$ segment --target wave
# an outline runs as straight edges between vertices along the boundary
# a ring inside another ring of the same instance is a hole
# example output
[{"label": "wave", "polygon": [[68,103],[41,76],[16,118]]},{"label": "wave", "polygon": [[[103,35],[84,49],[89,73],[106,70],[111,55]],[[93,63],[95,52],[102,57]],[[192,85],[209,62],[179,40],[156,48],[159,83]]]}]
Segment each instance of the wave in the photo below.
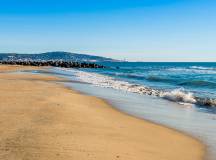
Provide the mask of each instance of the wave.
[{"label": "wave", "polygon": [[187,73],[191,73],[206,74],[216,74],[216,68],[210,68],[212,69],[208,68],[202,67],[197,67],[193,66],[195,67],[184,68],[186,67],[171,68],[168,68],[167,71],[170,72],[176,72]]},{"label": "wave", "polygon": [[94,85],[107,88],[111,88],[125,91],[137,93],[143,94],[154,95],[156,96],[159,95],[159,91],[152,89],[148,87],[136,84],[134,84],[124,81],[117,80],[111,77],[102,75],[97,73],[92,73],[80,71],[75,71],[74,73],[78,79],[84,82],[93,84]]},{"label": "wave", "polygon": [[197,97],[196,100],[197,98],[197,104],[203,106],[205,106],[216,107],[216,99],[210,98],[201,98]]},{"label": "wave", "polygon": [[180,89],[176,89],[171,91],[166,91],[161,93],[160,96],[161,97],[168,100],[172,101],[177,102],[180,104],[193,104],[201,106],[212,107],[216,107],[216,99],[211,98],[207,98],[199,97],[195,96],[192,92],[188,92],[181,88]]},{"label": "wave", "polygon": [[[134,74],[125,74],[121,73],[123,74],[117,74],[117,76],[129,78],[139,80],[146,80],[152,82],[157,82],[173,84],[180,86],[198,87],[207,87],[211,89],[216,88],[216,84],[215,82],[211,82],[206,80],[192,80],[184,81],[185,79],[176,78],[172,78],[167,76],[168,78],[162,76],[158,76],[152,75],[146,76]],[[183,81],[184,82],[179,82],[179,81]]]},{"label": "wave", "polygon": [[160,96],[166,99],[177,102],[182,102],[194,104],[197,102],[194,96],[193,97],[193,93],[189,92],[186,92],[182,89],[177,89],[170,91],[161,93],[161,95]]},{"label": "wave", "polygon": [[146,78],[145,76],[140,74],[141,75],[137,74],[124,73],[120,74],[119,75],[123,77],[139,80],[142,80]]},{"label": "wave", "polygon": [[146,78],[144,75],[132,73],[121,73],[117,72],[115,73],[111,72],[113,73],[105,73],[108,75],[112,76],[116,76],[125,78],[129,78],[133,79],[142,80]]},{"label": "wave", "polygon": [[147,77],[146,80],[156,82],[162,82],[169,83],[173,83],[177,80],[172,78],[167,78],[163,77],[150,75],[150,76]]},{"label": "wave", "polygon": [[[151,82],[157,82],[173,84],[180,86],[198,87],[207,87],[211,89],[216,88],[216,83],[214,82],[209,81],[205,80],[194,80],[184,81],[186,79],[172,78],[167,78],[160,76],[156,76],[152,75],[146,76],[131,74],[125,74],[124,76],[120,75],[123,77],[124,77],[140,80],[144,80],[144,79]],[[183,81],[183,82],[179,82],[179,81]]]},{"label": "wave", "polygon": [[162,77],[154,75],[150,75],[146,76],[141,74],[127,73],[108,73],[108,75],[112,76],[116,76],[126,78],[140,80],[145,80],[155,82],[167,82],[171,83],[175,82],[175,79]]},{"label": "wave", "polygon": [[216,83],[208,81],[202,80],[194,80],[190,81],[186,81],[178,84],[178,85],[185,86],[193,86],[198,87],[196,86],[200,87],[203,87],[216,88]]},{"label": "wave", "polygon": [[193,69],[206,70],[216,70],[216,68],[210,67],[196,66],[192,66],[189,68]]},{"label": "wave", "polygon": [[[154,82],[158,82],[167,83],[174,84],[180,86],[198,87],[207,87],[211,89],[216,88],[216,84],[215,82],[211,82],[206,80],[193,80],[185,81],[183,79],[171,78],[167,78],[156,76],[150,76],[146,78],[146,80]],[[184,82],[177,82],[179,81],[183,81]]]},{"label": "wave", "polygon": [[130,83],[125,81],[117,80],[114,78],[96,73],[84,72],[85,71],[75,70],[70,70],[75,76],[80,81],[92,84],[96,86],[107,88],[112,88],[118,90],[135,93],[159,97],[172,101],[182,104],[187,103],[199,105],[204,106],[216,107],[216,99],[204,98],[199,97],[195,96],[192,92],[185,91],[183,88],[171,90],[169,90],[171,91],[154,89],[149,87],[137,84]]}]

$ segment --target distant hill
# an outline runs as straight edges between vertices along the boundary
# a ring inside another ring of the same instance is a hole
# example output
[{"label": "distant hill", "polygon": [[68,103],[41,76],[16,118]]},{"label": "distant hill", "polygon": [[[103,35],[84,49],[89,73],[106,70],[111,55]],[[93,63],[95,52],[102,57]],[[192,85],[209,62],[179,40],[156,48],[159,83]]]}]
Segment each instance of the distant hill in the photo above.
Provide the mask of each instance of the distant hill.
[{"label": "distant hill", "polygon": [[105,57],[89,55],[85,54],[81,54],[66,52],[62,52],[56,51],[58,52],[49,52],[38,54],[26,54],[8,53],[1,53],[0,56],[0,60],[23,60],[21,61],[26,60],[42,61],[55,60],[69,61],[86,62],[119,62],[119,60],[117,60],[109,58],[105,58]]}]

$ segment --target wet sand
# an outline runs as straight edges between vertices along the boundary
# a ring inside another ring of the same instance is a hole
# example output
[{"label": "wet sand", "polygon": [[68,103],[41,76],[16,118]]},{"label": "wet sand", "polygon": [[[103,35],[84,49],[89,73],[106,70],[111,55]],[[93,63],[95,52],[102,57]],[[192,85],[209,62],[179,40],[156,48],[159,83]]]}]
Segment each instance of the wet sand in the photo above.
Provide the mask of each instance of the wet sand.
[{"label": "wet sand", "polygon": [[[130,160],[200,160],[204,158],[205,150],[205,146],[198,141],[177,131],[142,120],[129,116],[114,109],[102,100],[98,98],[81,94],[71,90],[57,83],[59,78],[48,76],[43,76],[27,74],[3,73],[0,73],[0,159],[5,160],[61,160],[111,160],[115,159]],[[0,65],[0,71],[12,71],[19,69],[25,69],[25,67],[9,67]]]}]

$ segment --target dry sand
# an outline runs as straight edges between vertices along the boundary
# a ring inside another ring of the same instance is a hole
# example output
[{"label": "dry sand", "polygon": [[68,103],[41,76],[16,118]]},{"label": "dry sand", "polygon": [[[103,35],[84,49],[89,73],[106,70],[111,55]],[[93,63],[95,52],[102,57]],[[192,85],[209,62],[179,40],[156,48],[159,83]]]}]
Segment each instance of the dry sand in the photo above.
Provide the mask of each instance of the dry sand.
[{"label": "dry sand", "polygon": [[[22,69],[27,70],[40,69],[44,69],[41,67],[27,66],[13,65],[0,65],[0,72],[4,72],[13,71],[24,70]],[[45,67],[43,68],[47,68],[49,67]]]},{"label": "dry sand", "polygon": [[[115,110],[102,100],[97,98],[80,94],[66,88],[52,80],[59,80],[55,77],[7,73],[0,73],[0,160],[113,160],[117,159],[121,160],[199,160],[203,159],[205,148],[200,142],[190,137],[171,129],[132,117]],[[17,68],[9,68],[0,66],[0,70],[13,70]]]}]

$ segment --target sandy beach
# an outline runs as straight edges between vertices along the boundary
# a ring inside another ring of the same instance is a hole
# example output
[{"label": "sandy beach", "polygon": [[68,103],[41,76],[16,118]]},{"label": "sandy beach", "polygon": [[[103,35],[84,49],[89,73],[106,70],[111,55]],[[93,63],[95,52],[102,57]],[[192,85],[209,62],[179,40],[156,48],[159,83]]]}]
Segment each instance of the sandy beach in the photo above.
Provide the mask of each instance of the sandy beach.
[{"label": "sandy beach", "polygon": [[101,99],[76,92],[69,89],[58,83],[59,78],[48,76],[40,76],[38,75],[9,73],[5,72],[23,69],[34,69],[34,67],[4,66],[0,66],[0,146],[0,159],[3,160],[94,160],[111,160],[115,159],[130,160],[204,160],[205,146],[197,140],[193,138],[171,129],[129,116],[114,109]]}]

